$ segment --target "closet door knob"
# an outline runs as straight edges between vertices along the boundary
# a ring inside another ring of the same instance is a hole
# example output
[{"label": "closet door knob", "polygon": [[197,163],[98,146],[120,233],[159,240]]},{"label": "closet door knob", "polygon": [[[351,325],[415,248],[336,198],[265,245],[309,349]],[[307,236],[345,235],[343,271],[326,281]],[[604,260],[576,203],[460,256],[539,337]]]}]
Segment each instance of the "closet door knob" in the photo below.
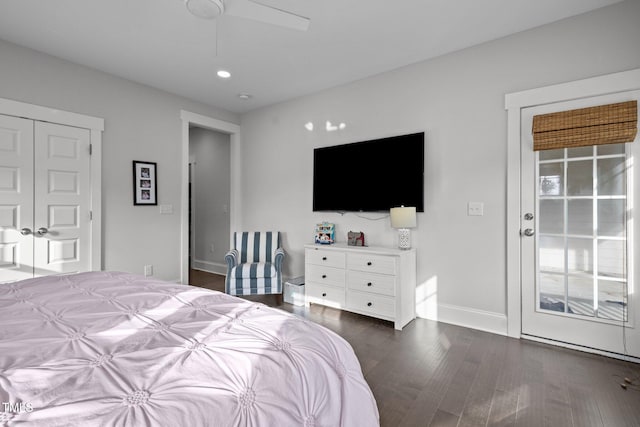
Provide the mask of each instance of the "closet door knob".
[{"label": "closet door knob", "polygon": [[32,232],[32,230],[28,228],[22,228],[20,232],[21,234],[25,236],[31,234]]},{"label": "closet door knob", "polygon": [[49,230],[47,228],[43,227],[42,227],[38,229],[36,233],[40,236],[42,236],[48,233]]}]

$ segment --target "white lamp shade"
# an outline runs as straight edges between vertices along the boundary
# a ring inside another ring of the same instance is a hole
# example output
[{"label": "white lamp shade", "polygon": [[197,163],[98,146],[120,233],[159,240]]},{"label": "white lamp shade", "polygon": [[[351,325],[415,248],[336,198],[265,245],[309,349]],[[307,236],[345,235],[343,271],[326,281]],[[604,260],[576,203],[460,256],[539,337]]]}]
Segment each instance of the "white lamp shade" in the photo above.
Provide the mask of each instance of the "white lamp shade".
[{"label": "white lamp shade", "polygon": [[390,208],[391,228],[412,228],[416,227],[416,207],[403,207]]}]

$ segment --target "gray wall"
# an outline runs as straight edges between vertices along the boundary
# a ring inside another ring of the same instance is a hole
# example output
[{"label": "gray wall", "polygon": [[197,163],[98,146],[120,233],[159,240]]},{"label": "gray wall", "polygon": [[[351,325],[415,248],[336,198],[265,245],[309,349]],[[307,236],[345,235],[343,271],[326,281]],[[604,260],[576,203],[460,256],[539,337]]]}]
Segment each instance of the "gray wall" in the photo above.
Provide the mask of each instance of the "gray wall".
[{"label": "gray wall", "polygon": [[[362,230],[371,245],[395,245],[397,237],[388,220],[375,221],[381,214],[345,215],[312,212],[312,150],[317,147],[420,131],[426,131],[425,175],[425,212],[418,215],[418,227],[412,231],[412,245],[417,248],[420,315],[437,319],[439,310],[461,320],[469,313],[499,317],[506,313],[506,218],[507,129],[504,96],[508,93],[640,67],[640,3],[627,1],[619,4],[333,89],[249,113],[242,117],[243,223],[247,229],[278,229],[285,232],[286,274],[293,277],[304,272],[303,244],[311,242],[314,223],[325,220],[336,223],[338,240],[344,242],[348,230]],[[484,202],[484,217],[467,216],[468,201]],[[328,133],[324,129],[324,122],[346,123],[346,130]],[[303,127],[306,122],[314,122],[314,131],[310,132]],[[428,307],[427,298],[438,303]]]},{"label": "gray wall", "polygon": [[[238,124],[239,119],[236,115],[59,59],[5,42],[0,41],[0,97],[105,118],[105,130],[103,136],[103,178],[102,189],[103,211],[103,265],[105,269],[143,273],[143,265],[148,264],[154,265],[154,276],[169,280],[180,279],[180,234],[181,130],[180,109],[186,110]],[[173,205],[173,215],[160,215],[159,208],[150,206],[134,207],[132,191],[132,160],[152,161],[158,163],[158,203]]]},{"label": "gray wall", "polygon": [[194,222],[193,265],[204,270],[216,272],[226,273],[224,256],[230,247],[230,217],[229,213],[230,199],[230,135],[195,127],[190,129],[189,138],[190,158],[194,160],[192,167],[192,205]]}]

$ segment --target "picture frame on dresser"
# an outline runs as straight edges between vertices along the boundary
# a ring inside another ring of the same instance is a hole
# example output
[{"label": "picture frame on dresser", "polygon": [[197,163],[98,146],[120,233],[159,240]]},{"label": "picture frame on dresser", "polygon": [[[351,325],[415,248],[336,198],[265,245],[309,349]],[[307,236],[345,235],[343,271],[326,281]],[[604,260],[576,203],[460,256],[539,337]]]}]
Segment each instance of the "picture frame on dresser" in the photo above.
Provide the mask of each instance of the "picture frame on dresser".
[{"label": "picture frame on dresser", "polygon": [[330,246],[311,244],[305,245],[305,305],[318,304],[394,322],[395,330],[400,330],[416,317],[415,303],[416,281],[416,249],[402,250],[395,248],[354,246],[338,243]]}]

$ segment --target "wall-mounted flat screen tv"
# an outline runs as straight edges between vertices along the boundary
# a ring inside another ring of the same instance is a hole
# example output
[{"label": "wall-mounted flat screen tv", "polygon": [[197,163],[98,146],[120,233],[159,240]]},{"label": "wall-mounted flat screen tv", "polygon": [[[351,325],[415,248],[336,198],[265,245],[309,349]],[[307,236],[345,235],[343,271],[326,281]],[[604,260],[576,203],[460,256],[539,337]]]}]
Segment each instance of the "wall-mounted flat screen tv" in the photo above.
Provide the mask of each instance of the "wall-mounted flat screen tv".
[{"label": "wall-mounted flat screen tv", "polygon": [[418,212],[424,212],[424,132],[319,148],[314,149],[313,189],[313,211],[334,211],[338,212],[357,211],[367,212],[386,211],[393,207],[403,206],[415,206]]}]

